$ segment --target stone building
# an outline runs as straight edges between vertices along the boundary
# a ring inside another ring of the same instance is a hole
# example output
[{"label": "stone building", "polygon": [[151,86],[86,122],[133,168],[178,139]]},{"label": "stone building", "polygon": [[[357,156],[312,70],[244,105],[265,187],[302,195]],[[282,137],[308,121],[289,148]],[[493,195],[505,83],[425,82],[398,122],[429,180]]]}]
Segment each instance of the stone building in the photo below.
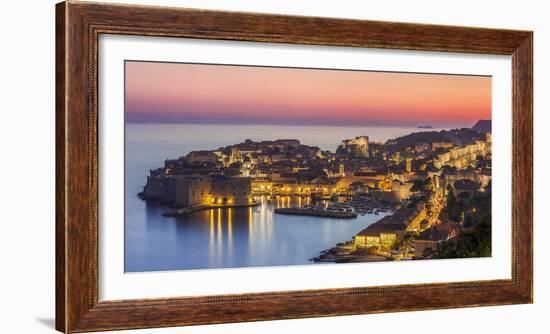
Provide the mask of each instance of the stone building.
[{"label": "stone building", "polygon": [[167,190],[170,201],[175,207],[188,207],[205,204],[211,190],[210,179],[207,177],[167,177]]},{"label": "stone building", "polygon": [[404,233],[404,229],[403,224],[396,222],[394,223],[388,223],[380,224],[376,223],[361,231],[353,238],[353,242],[356,247],[366,248],[384,246],[382,247],[391,248]]},{"label": "stone building", "polygon": [[253,202],[252,197],[252,192],[251,179],[247,177],[237,177],[211,176],[211,191],[210,200],[211,204],[222,205],[233,205],[238,206],[243,205],[247,205]]},{"label": "stone building", "polygon": [[186,157],[187,161],[190,162],[206,162],[217,163],[219,158],[219,156],[212,151],[191,151]]},{"label": "stone building", "polygon": [[446,189],[448,185],[453,186],[456,181],[463,180],[469,180],[477,184],[482,188],[487,186],[491,179],[491,170],[483,170],[467,169],[462,170],[452,171],[446,173],[439,178],[441,181],[441,186]]},{"label": "stone building", "polygon": [[490,134],[486,134],[486,141],[476,141],[472,144],[460,147],[455,147],[444,153],[438,154],[434,160],[433,163],[436,168],[441,168],[444,166],[454,167],[458,169],[462,169],[473,165],[477,159],[477,157],[482,157],[484,158],[491,154],[492,138]]},{"label": "stone building", "polygon": [[142,199],[159,201],[162,203],[168,204],[178,208],[191,207],[201,205],[247,205],[252,203],[252,193],[251,179],[246,177],[209,176],[203,177],[167,175],[169,176],[155,175],[148,177],[146,186],[141,194]]},{"label": "stone building", "polygon": [[409,207],[403,207],[390,216],[385,217],[361,231],[352,239],[356,247],[362,247],[366,248],[382,246],[388,248],[392,247],[395,243],[401,239],[406,232],[419,230],[421,223],[426,217],[425,203],[421,201]]},{"label": "stone building", "polygon": [[368,194],[370,190],[369,186],[362,182],[358,181],[354,182],[348,186],[346,194],[348,196],[356,196],[364,194]]},{"label": "stone building", "polygon": [[343,140],[341,145],[338,148],[336,153],[342,156],[346,156],[352,158],[369,158],[369,136],[359,136],[355,138]]},{"label": "stone building", "polygon": [[143,199],[154,200],[177,207],[188,207],[206,203],[211,190],[210,179],[207,177],[195,177],[171,175],[165,176],[154,175],[147,178],[147,183],[142,194]]},{"label": "stone building", "polygon": [[388,189],[377,189],[372,191],[371,194],[372,197],[378,200],[388,202],[399,202],[410,198],[412,189],[413,183],[406,182],[402,182],[398,180],[394,180],[388,183]]},{"label": "stone building", "polygon": [[444,149],[449,149],[453,147],[454,145],[453,143],[447,142],[432,142],[432,151],[436,151],[436,150],[441,148]]},{"label": "stone building", "polygon": [[389,177],[385,174],[381,174],[374,172],[357,172],[353,173],[348,173],[343,177],[338,178],[337,184],[338,188],[346,189],[352,184],[356,182],[360,182],[372,188],[378,188],[380,182],[385,180]]}]

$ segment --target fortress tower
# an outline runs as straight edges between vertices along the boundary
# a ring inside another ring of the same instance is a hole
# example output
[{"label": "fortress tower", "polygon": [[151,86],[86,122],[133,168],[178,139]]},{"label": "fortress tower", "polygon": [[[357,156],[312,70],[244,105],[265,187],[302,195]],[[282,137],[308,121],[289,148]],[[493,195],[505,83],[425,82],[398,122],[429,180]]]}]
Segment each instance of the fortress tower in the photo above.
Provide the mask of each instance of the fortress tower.
[{"label": "fortress tower", "polygon": [[369,136],[358,136],[353,139],[349,139],[343,140],[341,145],[338,148],[336,153],[340,155],[345,155],[354,158],[369,158]]}]

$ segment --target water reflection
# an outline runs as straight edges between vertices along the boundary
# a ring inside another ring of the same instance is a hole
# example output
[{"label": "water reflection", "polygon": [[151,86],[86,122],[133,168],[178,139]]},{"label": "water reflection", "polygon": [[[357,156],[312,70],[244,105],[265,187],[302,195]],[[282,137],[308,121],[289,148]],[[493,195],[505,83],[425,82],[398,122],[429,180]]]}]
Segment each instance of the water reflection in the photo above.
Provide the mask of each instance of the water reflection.
[{"label": "water reflection", "polygon": [[354,127],[321,127],[267,126],[166,124],[126,123],[125,128],[125,271],[143,271],[209,268],[309,264],[308,259],[317,255],[319,251],[331,247],[338,242],[346,240],[381,216],[364,216],[351,220],[326,219],[313,217],[281,216],[273,213],[273,207],[310,204],[308,198],[263,198],[261,206],[253,208],[216,209],[193,213],[185,217],[175,218],[161,216],[168,208],[140,200],[136,195],[141,191],[150,169],[161,166],[165,159],[181,156],[191,151],[220,147],[241,142],[247,138],[254,140],[273,140],[279,138],[296,138],[308,145],[316,145],[325,150],[335,151],[342,139],[364,134],[377,141],[383,141],[421,130],[413,128]]},{"label": "water reflection", "polygon": [[311,204],[311,199],[304,197],[279,196],[273,197],[265,196],[257,199],[261,204],[255,207],[227,208],[219,208],[196,212],[183,217],[171,218],[162,216],[162,212],[168,208],[143,202],[146,219],[140,229],[134,229],[128,244],[133,254],[141,254],[127,258],[126,265],[127,271],[216,268],[300,264],[310,264],[309,259],[317,255],[319,251],[331,247],[338,242],[348,240],[356,233],[380,217],[363,216],[352,220],[343,220],[314,217],[292,216],[274,214],[274,208],[307,205]]}]

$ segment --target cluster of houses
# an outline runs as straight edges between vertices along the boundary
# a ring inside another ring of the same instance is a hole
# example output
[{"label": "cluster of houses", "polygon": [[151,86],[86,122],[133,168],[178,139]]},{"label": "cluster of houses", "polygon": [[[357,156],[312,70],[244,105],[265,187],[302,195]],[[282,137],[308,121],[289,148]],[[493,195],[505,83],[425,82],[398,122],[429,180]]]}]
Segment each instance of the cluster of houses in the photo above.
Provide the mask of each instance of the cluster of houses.
[{"label": "cluster of houses", "polygon": [[[431,148],[440,153],[434,156],[430,166],[424,170],[419,170],[401,174],[403,181],[419,180],[425,177],[431,181],[431,188],[426,195],[431,202],[428,208],[424,201],[405,201],[403,206],[392,215],[386,216],[358,233],[353,239],[354,248],[369,248],[382,249],[384,253],[394,255],[398,258],[430,258],[435,254],[440,243],[456,238],[464,228],[463,224],[452,221],[446,217],[442,219],[439,215],[444,208],[449,191],[456,197],[470,196],[490,185],[491,177],[491,136],[487,132],[485,141],[476,140],[473,144],[457,147],[451,144],[433,143]],[[414,151],[420,155],[428,149],[428,145],[418,145],[414,145]],[[398,247],[406,234],[409,242],[404,245],[405,251],[412,250],[410,254],[403,254],[403,250]],[[406,161],[406,171],[410,171],[409,162]]]},{"label": "cluster of houses", "polygon": [[[359,232],[353,239],[353,246],[356,248],[382,248],[384,253],[390,253],[391,250],[395,250],[398,257],[401,258],[405,257],[418,259],[431,257],[437,250],[440,243],[457,237],[463,228],[460,224],[447,220],[434,223],[429,220],[425,202],[420,201],[411,205],[400,208],[394,214],[384,217],[378,221]],[[409,254],[404,254],[403,250],[399,249],[398,244],[406,234],[413,236],[413,252]]]},{"label": "cluster of houses", "polygon": [[186,207],[200,205],[245,205],[253,202],[253,197],[261,195],[310,196],[321,198],[328,198],[372,191],[372,195],[382,200],[393,201],[400,201],[410,196],[412,183],[399,181],[400,177],[381,169],[377,172],[360,166],[358,170],[346,171],[346,163],[352,159],[362,159],[368,156],[368,137],[364,136],[349,140],[344,140],[336,153],[321,150],[317,147],[305,145],[294,139],[255,142],[251,140],[210,151],[194,151],[182,157],[165,161],[164,167],[150,171],[144,190],[140,195],[143,199],[159,201],[175,207]]},{"label": "cluster of houses", "polygon": [[248,141],[212,150],[194,151],[177,159],[166,160],[163,167],[150,171],[143,191],[139,195],[146,200],[154,200],[178,208],[186,208],[202,206],[248,206],[256,204],[255,198],[262,195],[301,196],[323,199],[328,199],[340,196],[352,197],[365,195],[379,201],[401,204],[401,208],[366,228],[354,237],[354,247],[390,247],[398,242],[408,233],[416,233],[416,256],[426,256],[427,250],[435,248],[435,243],[455,237],[460,228],[434,218],[433,206],[423,201],[410,201],[411,197],[420,191],[414,186],[419,182],[429,183],[428,198],[439,206],[435,214],[439,213],[444,198],[451,189],[456,197],[465,192],[472,193],[486,186],[491,181],[491,138],[488,132],[484,140],[476,140],[465,146],[443,141],[433,141],[429,143],[416,143],[403,149],[395,149],[399,142],[393,139],[385,143],[369,143],[369,137],[363,136],[344,140],[334,153],[322,150],[318,147],[306,145],[295,139],[282,139],[270,141]]}]

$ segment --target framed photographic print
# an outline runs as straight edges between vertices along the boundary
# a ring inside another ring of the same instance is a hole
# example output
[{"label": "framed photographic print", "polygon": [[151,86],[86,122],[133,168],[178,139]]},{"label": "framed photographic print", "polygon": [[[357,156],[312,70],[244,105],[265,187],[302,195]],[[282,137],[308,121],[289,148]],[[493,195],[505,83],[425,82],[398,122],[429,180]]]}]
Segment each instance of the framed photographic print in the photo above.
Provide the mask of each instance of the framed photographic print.
[{"label": "framed photographic print", "polygon": [[522,31],[184,9],[65,1],[57,5],[56,170],[56,329],[65,332],[79,332],[461,307],[532,303],[532,32]]}]

